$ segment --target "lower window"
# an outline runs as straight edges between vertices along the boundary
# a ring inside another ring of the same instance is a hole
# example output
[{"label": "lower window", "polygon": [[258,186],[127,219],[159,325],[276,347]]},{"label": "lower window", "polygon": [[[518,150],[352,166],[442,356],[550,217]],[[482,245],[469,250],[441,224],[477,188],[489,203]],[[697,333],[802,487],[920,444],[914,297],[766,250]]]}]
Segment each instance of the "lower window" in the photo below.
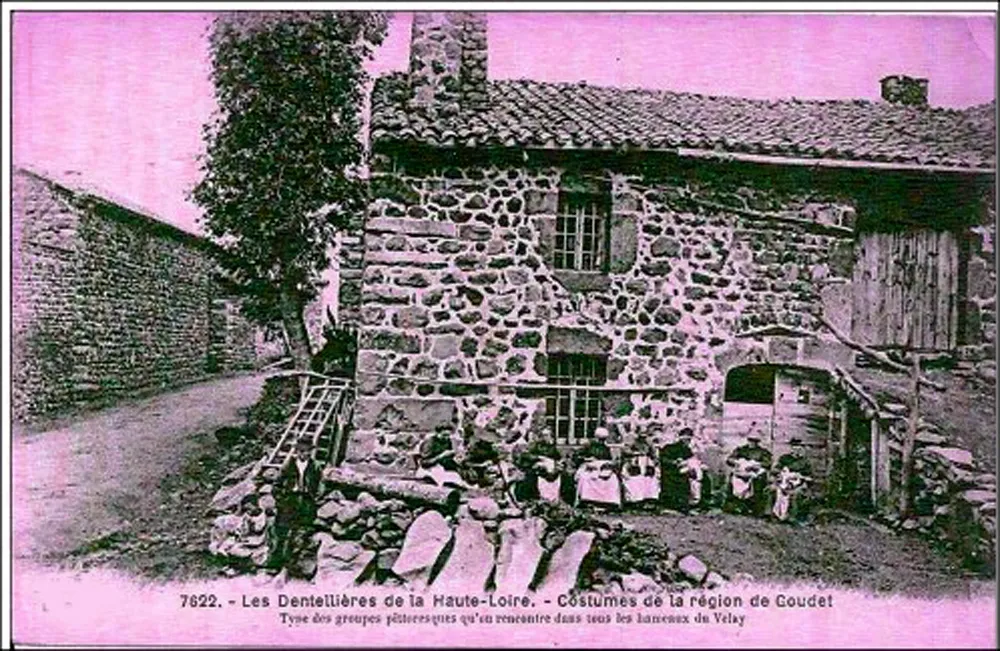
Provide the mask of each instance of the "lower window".
[{"label": "lower window", "polygon": [[593,434],[595,429],[600,425],[603,415],[602,392],[586,387],[603,385],[606,380],[606,360],[600,356],[578,355],[550,355],[548,362],[548,380],[550,384],[565,385],[566,388],[556,388],[547,399],[547,412],[548,424],[554,433],[557,443],[572,445],[585,443]]}]

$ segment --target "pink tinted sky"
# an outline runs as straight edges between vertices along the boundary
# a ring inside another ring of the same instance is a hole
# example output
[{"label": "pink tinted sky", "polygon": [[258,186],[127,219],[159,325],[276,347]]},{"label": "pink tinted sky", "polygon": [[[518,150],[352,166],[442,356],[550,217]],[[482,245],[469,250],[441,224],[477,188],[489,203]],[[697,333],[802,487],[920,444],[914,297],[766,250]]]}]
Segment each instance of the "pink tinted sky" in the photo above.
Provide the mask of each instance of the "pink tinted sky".
[{"label": "pink tinted sky", "polygon": [[[496,78],[525,77],[550,81],[573,81],[763,98],[789,97],[878,99],[878,80],[887,74],[902,73],[930,78],[930,101],[934,106],[963,107],[995,99],[995,20],[990,16],[571,13],[492,13],[489,18],[489,76]],[[214,108],[208,74],[206,35],[210,13],[18,13],[13,18],[14,120],[14,161],[60,174],[68,170],[80,171],[82,178],[145,207],[181,227],[196,231],[197,207],[186,201],[185,192],[199,179],[197,156],[202,149],[200,129]],[[406,69],[411,14],[394,15],[389,35],[371,66],[373,72]]]}]

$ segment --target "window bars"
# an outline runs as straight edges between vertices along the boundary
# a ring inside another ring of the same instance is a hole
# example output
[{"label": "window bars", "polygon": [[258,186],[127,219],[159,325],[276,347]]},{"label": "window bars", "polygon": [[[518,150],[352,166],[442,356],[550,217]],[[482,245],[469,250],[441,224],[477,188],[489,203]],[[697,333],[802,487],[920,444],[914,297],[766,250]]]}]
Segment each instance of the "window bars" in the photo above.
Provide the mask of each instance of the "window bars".
[{"label": "window bars", "polygon": [[559,197],[559,207],[556,223],[554,251],[554,268],[581,271],[603,271],[606,262],[608,198],[604,193],[561,191]]},{"label": "window bars", "polygon": [[601,422],[603,414],[602,392],[580,387],[603,385],[606,380],[606,361],[603,357],[583,355],[550,355],[548,363],[548,378],[550,383],[556,385],[568,385],[566,389],[557,388],[547,397],[547,423],[554,433],[558,443],[573,445],[585,443],[592,435]]}]

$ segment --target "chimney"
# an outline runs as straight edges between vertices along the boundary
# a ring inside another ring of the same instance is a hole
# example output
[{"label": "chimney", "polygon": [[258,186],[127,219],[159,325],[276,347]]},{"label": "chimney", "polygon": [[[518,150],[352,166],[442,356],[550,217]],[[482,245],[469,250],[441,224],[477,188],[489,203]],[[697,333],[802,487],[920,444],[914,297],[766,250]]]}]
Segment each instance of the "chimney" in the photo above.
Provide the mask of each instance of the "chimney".
[{"label": "chimney", "polygon": [[928,78],[915,78],[903,75],[891,75],[881,79],[881,94],[883,100],[890,103],[911,106],[926,107],[928,103]]},{"label": "chimney", "polygon": [[425,110],[429,115],[447,117],[467,108],[475,109],[485,105],[487,98],[486,82],[487,76],[487,49],[486,14],[482,12],[419,12],[414,14],[411,33],[410,66],[410,78],[413,105]]}]

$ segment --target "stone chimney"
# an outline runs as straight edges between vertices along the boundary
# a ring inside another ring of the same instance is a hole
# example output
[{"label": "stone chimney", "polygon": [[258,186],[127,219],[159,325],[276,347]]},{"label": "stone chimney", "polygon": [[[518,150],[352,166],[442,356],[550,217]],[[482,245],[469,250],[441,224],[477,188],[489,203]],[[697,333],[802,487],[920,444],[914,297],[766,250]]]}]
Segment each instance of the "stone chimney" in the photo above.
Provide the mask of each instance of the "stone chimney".
[{"label": "stone chimney", "polygon": [[460,109],[481,107],[487,102],[487,35],[486,14],[482,12],[419,12],[414,14],[411,35],[410,64],[409,70],[413,105],[426,111],[429,115],[446,117],[458,113]]},{"label": "stone chimney", "polygon": [[895,104],[924,107],[928,105],[928,79],[922,78],[914,78],[903,75],[894,75],[881,78],[881,96],[884,101]]}]

